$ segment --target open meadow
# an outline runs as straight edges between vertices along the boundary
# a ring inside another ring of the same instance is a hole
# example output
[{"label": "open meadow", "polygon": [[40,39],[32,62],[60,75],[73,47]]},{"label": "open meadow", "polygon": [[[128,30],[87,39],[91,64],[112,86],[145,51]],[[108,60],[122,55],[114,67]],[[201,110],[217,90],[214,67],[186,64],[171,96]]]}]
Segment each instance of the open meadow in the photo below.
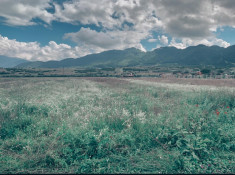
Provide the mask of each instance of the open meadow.
[{"label": "open meadow", "polygon": [[176,79],[144,78],[91,78],[87,77],[79,78],[51,78],[40,77],[36,78],[0,78],[0,173],[235,173],[235,79],[225,80],[198,80]]}]

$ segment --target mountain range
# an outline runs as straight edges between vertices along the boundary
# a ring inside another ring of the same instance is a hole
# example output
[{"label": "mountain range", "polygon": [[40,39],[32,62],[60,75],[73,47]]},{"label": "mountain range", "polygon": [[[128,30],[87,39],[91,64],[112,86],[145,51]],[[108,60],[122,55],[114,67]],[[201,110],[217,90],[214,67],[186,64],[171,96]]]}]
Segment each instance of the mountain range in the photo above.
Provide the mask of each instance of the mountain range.
[{"label": "mountain range", "polygon": [[235,45],[225,48],[217,46],[211,46],[199,45],[197,46],[191,46],[184,49],[178,49],[174,47],[163,47],[153,50],[154,51],[143,52],[135,48],[130,48],[123,50],[111,50],[95,54],[91,54],[86,56],[74,59],[75,58],[70,58],[64,59],[60,61],[51,61],[43,62],[39,61],[33,62],[25,62],[18,65],[15,67],[22,68],[49,68],[72,67],[98,67],[102,68],[107,67],[116,67],[139,66],[162,65],[172,64],[181,65],[212,65],[220,67],[223,66],[235,66]]},{"label": "mountain range", "polygon": [[27,63],[28,61],[23,59],[11,57],[7,57],[7,56],[0,55],[0,67],[5,68],[11,68],[16,66],[22,63]]}]

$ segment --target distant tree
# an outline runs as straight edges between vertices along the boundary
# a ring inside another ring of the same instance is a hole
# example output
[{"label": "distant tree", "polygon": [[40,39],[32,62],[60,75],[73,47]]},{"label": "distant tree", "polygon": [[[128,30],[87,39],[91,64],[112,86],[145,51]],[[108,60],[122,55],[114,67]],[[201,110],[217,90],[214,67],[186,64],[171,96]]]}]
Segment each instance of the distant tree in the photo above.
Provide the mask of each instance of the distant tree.
[{"label": "distant tree", "polygon": [[219,75],[225,72],[223,71],[225,70],[218,70],[217,73],[217,75]]},{"label": "distant tree", "polygon": [[202,69],[201,72],[203,74],[210,74],[211,70],[209,69]]}]

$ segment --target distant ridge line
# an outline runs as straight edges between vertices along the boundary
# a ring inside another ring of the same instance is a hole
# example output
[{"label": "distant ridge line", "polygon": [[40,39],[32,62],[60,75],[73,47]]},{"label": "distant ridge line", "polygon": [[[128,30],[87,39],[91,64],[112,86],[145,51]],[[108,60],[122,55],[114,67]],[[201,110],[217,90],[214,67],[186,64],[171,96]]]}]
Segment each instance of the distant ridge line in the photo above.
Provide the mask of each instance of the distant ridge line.
[{"label": "distant ridge line", "polygon": [[185,65],[201,65],[226,66],[231,66],[235,65],[235,45],[225,48],[218,46],[206,46],[201,44],[196,46],[190,46],[184,49],[178,49],[174,47],[163,47],[153,50],[154,51],[143,52],[138,49],[134,48],[130,48],[123,50],[112,50],[101,52],[102,53],[91,54],[78,58],[67,58],[60,61],[53,61],[41,62],[43,61],[28,62],[17,65],[16,68],[45,68],[78,67],[83,67],[81,68],[92,67],[100,68],[109,67],[139,66],[160,65],[170,64]]}]

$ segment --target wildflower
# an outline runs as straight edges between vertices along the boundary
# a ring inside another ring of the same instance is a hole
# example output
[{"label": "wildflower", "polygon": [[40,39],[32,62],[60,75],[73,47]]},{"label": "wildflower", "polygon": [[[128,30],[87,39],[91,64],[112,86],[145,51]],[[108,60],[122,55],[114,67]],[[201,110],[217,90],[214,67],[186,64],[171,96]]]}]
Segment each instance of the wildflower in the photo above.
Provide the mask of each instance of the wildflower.
[{"label": "wildflower", "polygon": [[218,109],[216,109],[216,112],[218,112]]},{"label": "wildflower", "polygon": [[198,104],[196,104],[196,107],[198,107]]},{"label": "wildflower", "polygon": [[227,108],[230,108],[228,105]]},{"label": "wildflower", "polygon": [[203,169],[205,167],[202,165],[199,166]]},{"label": "wildflower", "polygon": [[221,113],[218,111],[215,113],[218,115]]},{"label": "wildflower", "polygon": [[227,112],[224,113],[227,114]]}]

